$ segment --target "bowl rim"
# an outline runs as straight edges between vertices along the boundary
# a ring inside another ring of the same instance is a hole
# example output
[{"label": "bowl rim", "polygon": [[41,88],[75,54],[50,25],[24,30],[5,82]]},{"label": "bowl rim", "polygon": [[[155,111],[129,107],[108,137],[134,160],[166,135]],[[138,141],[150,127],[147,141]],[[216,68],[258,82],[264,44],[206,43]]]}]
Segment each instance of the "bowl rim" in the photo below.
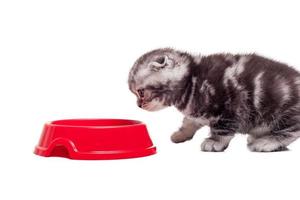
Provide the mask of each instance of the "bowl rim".
[{"label": "bowl rim", "polygon": [[[131,119],[110,118],[67,118],[69,119],[64,119],[49,121],[44,124],[47,126],[56,127],[75,128],[86,128],[101,129],[105,129],[124,128],[129,128],[134,127],[145,126],[145,122],[144,124],[142,121]],[[128,121],[133,122],[133,124],[123,125],[112,125],[108,126],[86,125],[78,125],[54,124],[58,122],[71,121],[93,121],[95,120],[104,121],[104,120],[123,121]]]}]

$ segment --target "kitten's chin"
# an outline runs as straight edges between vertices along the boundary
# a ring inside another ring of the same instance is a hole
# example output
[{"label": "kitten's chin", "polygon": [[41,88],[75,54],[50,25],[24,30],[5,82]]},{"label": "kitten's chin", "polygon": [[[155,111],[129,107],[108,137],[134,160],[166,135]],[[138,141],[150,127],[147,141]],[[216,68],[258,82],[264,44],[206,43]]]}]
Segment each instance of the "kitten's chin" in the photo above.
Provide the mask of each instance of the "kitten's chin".
[{"label": "kitten's chin", "polygon": [[147,108],[143,108],[143,109],[148,111],[153,112],[161,110],[165,108],[165,106],[163,107],[159,107]]},{"label": "kitten's chin", "polygon": [[142,109],[152,112],[161,110],[167,107],[158,101],[153,101],[151,102],[146,105],[142,107]]}]

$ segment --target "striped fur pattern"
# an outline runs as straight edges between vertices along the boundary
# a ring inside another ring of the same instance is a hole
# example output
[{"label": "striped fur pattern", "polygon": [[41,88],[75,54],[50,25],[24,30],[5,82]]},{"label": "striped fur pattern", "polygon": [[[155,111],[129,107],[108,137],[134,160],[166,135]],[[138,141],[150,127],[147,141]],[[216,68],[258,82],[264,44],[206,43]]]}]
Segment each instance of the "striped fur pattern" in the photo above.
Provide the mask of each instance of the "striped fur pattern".
[{"label": "striped fur pattern", "polygon": [[254,54],[243,55],[219,54],[206,56],[194,55],[168,48],[151,51],[141,56],[135,63],[130,72],[128,81],[130,90],[138,97],[138,106],[149,111],[155,111],[170,106],[174,106],[185,115],[182,125],[170,138],[175,143],[183,142],[192,139],[197,130],[206,125],[210,127],[210,137],[204,140],[200,147],[204,151],[224,151],[236,133],[243,133],[248,134],[248,147],[251,151],[266,152],[285,150],[289,144],[296,140],[300,135],[300,74],[293,68],[285,64]]}]

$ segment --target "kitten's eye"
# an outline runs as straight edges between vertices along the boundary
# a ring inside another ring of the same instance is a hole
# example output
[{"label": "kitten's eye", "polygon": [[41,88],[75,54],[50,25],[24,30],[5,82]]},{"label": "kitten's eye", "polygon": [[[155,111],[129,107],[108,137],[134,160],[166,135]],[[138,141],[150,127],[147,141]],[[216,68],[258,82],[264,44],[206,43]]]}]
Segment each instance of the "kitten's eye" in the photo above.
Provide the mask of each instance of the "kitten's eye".
[{"label": "kitten's eye", "polygon": [[144,97],[144,89],[141,89],[137,90],[139,97],[142,98]]},{"label": "kitten's eye", "polygon": [[163,57],[161,57],[157,59],[156,62],[160,64],[164,64],[165,60],[165,58]]}]

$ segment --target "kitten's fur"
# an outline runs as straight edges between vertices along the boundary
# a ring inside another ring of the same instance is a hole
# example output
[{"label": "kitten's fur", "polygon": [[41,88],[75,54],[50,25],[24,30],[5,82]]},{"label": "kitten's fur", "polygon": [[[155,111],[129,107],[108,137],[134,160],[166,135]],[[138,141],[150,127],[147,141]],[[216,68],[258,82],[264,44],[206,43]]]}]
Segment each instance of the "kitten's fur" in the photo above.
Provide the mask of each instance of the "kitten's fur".
[{"label": "kitten's fur", "polygon": [[236,132],[248,133],[248,146],[251,151],[267,152],[283,150],[300,136],[300,74],[292,68],[284,64],[254,54],[243,55],[220,54],[205,56],[193,56],[187,53],[168,48],[151,51],[143,55],[136,61],[129,74],[129,88],[138,98],[138,104],[141,108],[151,111],[159,110],[167,106],[174,106],[185,115],[181,128],[171,136],[171,140],[176,143],[190,140],[198,129],[205,125],[210,126],[210,136],[201,145],[202,151],[224,151]]}]

